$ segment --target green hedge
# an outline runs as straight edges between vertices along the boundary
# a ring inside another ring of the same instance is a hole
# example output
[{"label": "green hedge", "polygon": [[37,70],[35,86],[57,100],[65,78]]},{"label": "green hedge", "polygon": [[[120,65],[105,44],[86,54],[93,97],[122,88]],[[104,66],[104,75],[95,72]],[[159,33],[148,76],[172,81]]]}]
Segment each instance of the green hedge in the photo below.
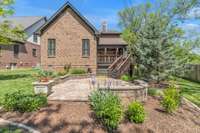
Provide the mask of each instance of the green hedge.
[{"label": "green hedge", "polygon": [[79,68],[72,68],[74,69],[70,69],[70,74],[86,74],[87,73],[86,70]]}]

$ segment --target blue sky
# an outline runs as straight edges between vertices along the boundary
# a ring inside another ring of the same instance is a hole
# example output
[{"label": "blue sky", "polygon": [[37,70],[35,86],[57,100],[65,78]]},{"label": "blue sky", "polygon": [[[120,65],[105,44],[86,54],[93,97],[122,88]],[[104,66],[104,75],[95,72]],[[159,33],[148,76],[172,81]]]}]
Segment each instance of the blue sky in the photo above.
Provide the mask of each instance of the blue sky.
[{"label": "blue sky", "polygon": [[[130,4],[139,4],[149,0],[69,0],[89,21],[99,29],[102,21],[107,21],[109,29],[120,30],[119,26],[118,25],[118,12],[124,8],[130,6],[132,5]],[[16,11],[16,16],[45,16],[49,17],[64,4],[68,0],[16,0],[14,7]],[[200,22],[192,19],[181,25],[184,29],[190,33],[194,31],[194,30],[198,32],[200,31]],[[198,8],[195,12],[200,14],[200,8]],[[192,17],[195,14],[192,12],[188,15]],[[151,2],[156,1],[154,0],[150,0]]]}]

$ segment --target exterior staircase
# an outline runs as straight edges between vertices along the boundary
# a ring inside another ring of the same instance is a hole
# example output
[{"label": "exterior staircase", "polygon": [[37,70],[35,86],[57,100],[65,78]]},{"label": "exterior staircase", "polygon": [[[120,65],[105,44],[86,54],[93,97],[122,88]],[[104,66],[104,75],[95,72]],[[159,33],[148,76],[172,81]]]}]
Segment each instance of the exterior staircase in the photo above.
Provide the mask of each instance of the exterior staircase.
[{"label": "exterior staircase", "polygon": [[129,56],[121,56],[114,61],[109,67],[107,70],[108,72],[108,76],[114,78],[119,78],[124,74],[128,74],[130,70],[131,62],[131,55],[127,55]]}]

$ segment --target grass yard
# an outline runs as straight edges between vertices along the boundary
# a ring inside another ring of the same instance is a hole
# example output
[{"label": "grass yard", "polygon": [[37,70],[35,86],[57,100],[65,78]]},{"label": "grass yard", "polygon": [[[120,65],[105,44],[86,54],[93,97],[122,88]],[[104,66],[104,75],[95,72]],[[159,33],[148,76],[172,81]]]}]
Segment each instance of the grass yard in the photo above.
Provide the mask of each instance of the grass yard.
[{"label": "grass yard", "polygon": [[181,87],[183,96],[194,103],[200,107],[200,83],[198,83],[182,79],[177,78],[176,81],[177,84],[181,86],[179,87]]},{"label": "grass yard", "polygon": [[27,93],[33,93],[33,88],[32,83],[34,80],[33,74],[37,73],[36,72],[36,70],[30,69],[20,69],[16,70],[0,70],[0,100],[6,93],[15,91],[20,90]]},{"label": "grass yard", "polygon": [[0,133],[27,133],[27,131],[26,131],[22,129],[21,129],[11,126],[3,127],[5,126],[0,126]]}]

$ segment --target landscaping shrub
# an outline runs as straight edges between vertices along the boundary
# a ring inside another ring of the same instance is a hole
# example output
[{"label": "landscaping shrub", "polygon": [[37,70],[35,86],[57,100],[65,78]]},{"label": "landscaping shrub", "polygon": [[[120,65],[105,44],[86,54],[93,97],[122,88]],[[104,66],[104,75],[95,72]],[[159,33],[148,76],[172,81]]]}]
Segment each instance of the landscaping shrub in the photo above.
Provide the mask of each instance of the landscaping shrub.
[{"label": "landscaping shrub", "polygon": [[176,110],[178,106],[177,105],[174,99],[168,96],[164,96],[162,101],[161,102],[162,107],[164,108],[166,112],[171,113],[175,110]]},{"label": "landscaping shrub", "polygon": [[71,67],[71,64],[65,64],[64,67],[64,71],[58,72],[58,76],[63,76],[68,74]]},{"label": "landscaping shrub", "polygon": [[47,103],[47,98],[46,96],[38,95],[32,95],[28,94],[30,95],[25,94],[20,91],[18,91],[16,92],[10,93],[5,95],[3,100],[2,104],[5,110],[6,109],[8,111],[13,111],[26,112],[30,112],[38,110],[39,108],[46,105]]},{"label": "landscaping shrub", "polygon": [[39,70],[37,75],[36,75],[39,80],[39,81],[44,82],[50,81],[48,80],[56,77],[57,77],[57,73],[52,71],[40,70]]},{"label": "landscaping shrub", "polygon": [[70,67],[71,69],[71,64],[65,64],[64,69],[65,72],[68,73],[69,73]]},{"label": "landscaping shrub", "polygon": [[122,75],[120,79],[124,81],[128,81],[126,82],[131,81],[131,77],[130,76],[125,74],[126,75]]},{"label": "landscaping shrub", "polygon": [[148,95],[152,96],[156,96],[157,94],[157,89],[155,88],[149,88],[148,91]]},{"label": "landscaping shrub", "polygon": [[72,69],[70,70],[70,74],[86,74],[87,73],[86,70],[82,69],[78,68],[80,69],[77,68]]},{"label": "landscaping shrub", "polygon": [[104,126],[106,126],[108,130],[111,130],[116,129],[122,118],[123,112],[121,103],[119,97],[115,95],[111,92],[107,91],[94,91],[90,97],[90,100],[92,108],[96,115],[98,119],[102,122]]},{"label": "landscaping shrub", "polygon": [[0,133],[25,133],[26,131],[20,128],[15,127],[15,126],[8,125],[6,126],[0,126]]},{"label": "landscaping shrub", "polygon": [[58,76],[65,76],[67,73],[64,71],[60,72],[58,72]]},{"label": "landscaping shrub", "polygon": [[132,102],[128,107],[127,113],[128,119],[132,122],[139,123],[143,123],[145,119],[145,113],[144,108],[142,104],[138,102]]},{"label": "landscaping shrub", "polygon": [[164,89],[163,98],[161,102],[162,107],[164,108],[166,112],[171,113],[177,109],[180,104],[180,101],[181,97],[178,90],[177,90],[175,86],[171,85],[170,87],[165,90]]}]

